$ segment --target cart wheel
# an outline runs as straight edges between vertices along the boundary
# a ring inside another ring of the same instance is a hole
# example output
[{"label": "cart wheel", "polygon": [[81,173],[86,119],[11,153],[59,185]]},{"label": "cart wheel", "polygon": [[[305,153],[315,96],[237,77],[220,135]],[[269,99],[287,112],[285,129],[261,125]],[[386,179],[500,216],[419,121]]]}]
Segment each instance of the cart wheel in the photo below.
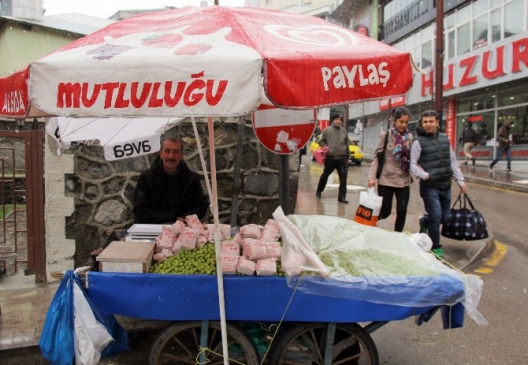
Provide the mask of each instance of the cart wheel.
[{"label": "cart wheel", "polygon": [[[278,365],[282,365],[286,364],[291,365],[324,364],[327,335],[329,323],[306,323],[288,329],[279,339],[271,354],[271,364]],[[339,364],[354,365],[378,365],[379,361],[376,346],[367,331],[357,324],[337,324],[336,327],[332,353],[332,360],[331,364],[335,365]]]},{"label": "cart wheel", "polygon": [[[156,365],[169,364],[173,365],[182,364],[200,364],[200,342],[203,341],[201,331],[202,321],[190,321],[188,322],[178,322],[170,325],[161,332],[155,340],[150,353],[149,365]],[[254,344],[241,329],[231,323],[227,323],[227,330],[229,358],[241,363],[249,365],[257,365],[260,361]],[[210,365],[224,365],[222,344],[221,327],[220,322],[210,321],[208,328],[208,332],[205,339],[209,350],[204,352],[206,358],[203,363]]]}]

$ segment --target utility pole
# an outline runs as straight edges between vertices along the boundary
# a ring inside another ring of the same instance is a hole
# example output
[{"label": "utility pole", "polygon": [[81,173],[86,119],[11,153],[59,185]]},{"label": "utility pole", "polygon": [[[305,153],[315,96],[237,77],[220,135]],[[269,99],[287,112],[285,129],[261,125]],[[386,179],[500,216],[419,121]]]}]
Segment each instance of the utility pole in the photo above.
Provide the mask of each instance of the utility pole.
[{"label": "utility pole", "polygon": [[436,43],[435,48],[436,52],[435,57],[435,110],[438,114],[439,118],[439,127],[442,128],[443,95],[443,67],[444,45],[444,0],[436,0]]}]

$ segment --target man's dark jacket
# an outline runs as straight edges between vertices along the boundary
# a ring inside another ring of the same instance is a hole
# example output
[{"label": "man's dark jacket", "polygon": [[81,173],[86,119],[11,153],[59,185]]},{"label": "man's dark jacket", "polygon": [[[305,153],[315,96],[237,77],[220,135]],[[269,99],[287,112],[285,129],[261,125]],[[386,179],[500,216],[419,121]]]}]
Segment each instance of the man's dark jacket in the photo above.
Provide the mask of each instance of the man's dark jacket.
[{"label": "man's dark jacket", "polygon": [[150,168],[141,173],[138,182],[134,191],[134,209],[135,223],[148,224],[153,224],[174,223],[178,217],[184,217],[190,215],[195,214],[202,220],[209,206],[209,202],[203,191],[200,181],[200,175],[190,169],[183,160],[179,162],[180,169],[178,173],[182,174],[183,190],[181,201],[176,210],[170,211],[166,209],[166,202],[170,200],[166,195],[166,191],[171,190],[166,188],[165,174],[162,168],[162,162],[161,157],[157,156]]},{"label": "man's dark jacket", "polygon": [[447,136],[443,133],[428,133],[421,127],[417,127],[416,134],[413,143],[419,143],[421,146],[421,153],[417,162],[425,171],[429,173],[429,178],[426,180],[420,180],[420,184],[424,186],[440,189],[445,189],[451,186],[451,181],[453,176],[453,172],[451,168],[450,151],[450,142]]}]

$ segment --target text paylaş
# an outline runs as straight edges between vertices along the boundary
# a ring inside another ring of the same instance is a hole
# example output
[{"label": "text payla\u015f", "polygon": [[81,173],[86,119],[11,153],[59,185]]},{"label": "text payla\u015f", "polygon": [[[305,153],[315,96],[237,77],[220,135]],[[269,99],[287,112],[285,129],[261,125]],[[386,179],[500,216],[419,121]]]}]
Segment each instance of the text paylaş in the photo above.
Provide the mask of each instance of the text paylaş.
[{"label": "text payla\u015f", "polygon": [[366,71],[363,65],[353,65],[350,69],[347,65],[340,66],[336,66],[331,69],[323,66],[321,69],[325,92],[330,90],[329,84],[333,85],[333,87],[337,89],[342,88],[352,88],[356,87],[355,81],[359,81],[359,86],[373,85],[382,83],[384,87],[390,78],[390,72],[385,68],[389,65],[385,62],[381,62],[377,67],[373,64],[366,65]]},{"label": "text payla\u015f", "polygon": [[19,114],[26,111],[24,100],[21,91],[13,91],[5,93],[4,103],[2,107],[2,113],[13,114]]},{"label": "text payla\u015f", "polygon": [[145,106],[151,108],[164,107],[175,107],[181,102],[186,106],[193,106],[204,100],[208,104],[212,106],[218,105],[224,94],[229,80],[203,80],[204,72],[191,75],[194,80],[189,82],[183,81],[175,82],[171,81],[159,82],[115,82],[93,83],[84,82],[68,83],[59,83],[57,91],[57,108],[69,108],[92,107],[101,97],[104,101],[104,109],[113,108],[141,108]]}]

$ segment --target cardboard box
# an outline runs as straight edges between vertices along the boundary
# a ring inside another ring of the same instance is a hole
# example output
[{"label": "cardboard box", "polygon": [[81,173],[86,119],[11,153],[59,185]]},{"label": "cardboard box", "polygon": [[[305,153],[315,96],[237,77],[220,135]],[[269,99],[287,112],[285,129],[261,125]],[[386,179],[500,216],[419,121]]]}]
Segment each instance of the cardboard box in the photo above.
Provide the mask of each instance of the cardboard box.
[{"label": "cardboard box", "polygon": [[147,273],[150,267],[155,246],[154,242],[120,241],[113,241],[98,255],[96,259],[99,264],[99,271],[104,272],[122,272]]}]

